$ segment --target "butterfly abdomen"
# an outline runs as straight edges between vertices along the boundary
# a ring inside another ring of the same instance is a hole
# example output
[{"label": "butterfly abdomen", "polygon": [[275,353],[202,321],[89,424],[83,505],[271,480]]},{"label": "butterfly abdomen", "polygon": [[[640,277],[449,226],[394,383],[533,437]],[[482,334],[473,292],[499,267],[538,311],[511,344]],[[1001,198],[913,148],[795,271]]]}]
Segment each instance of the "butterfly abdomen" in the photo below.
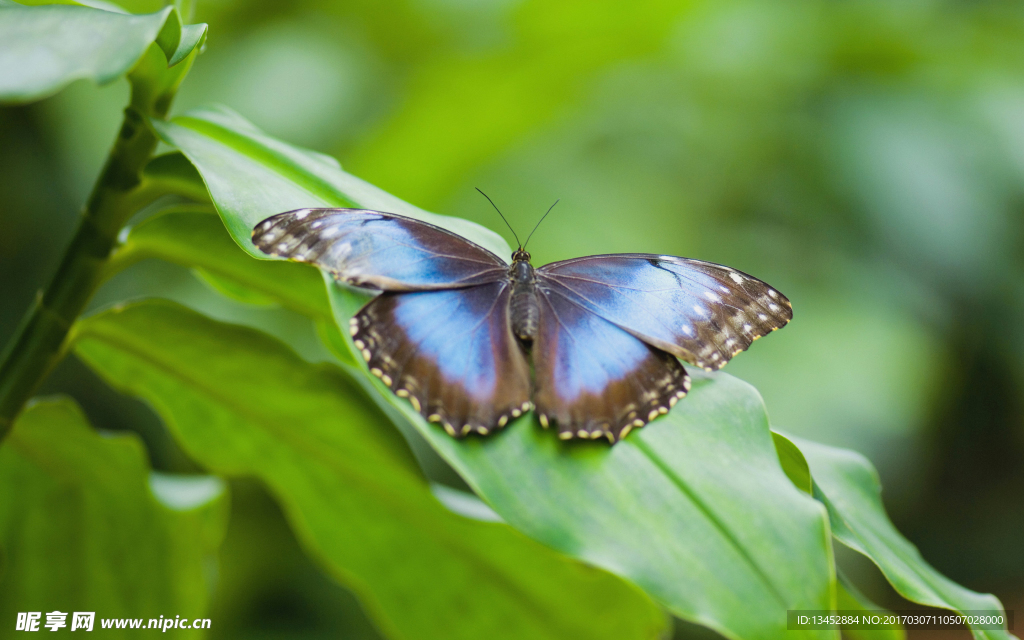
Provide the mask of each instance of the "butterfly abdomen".
[{"label": "butterfly abdomen", "polygon": [[515,260],[510,271],[510,276],[512,280],[512,292],[510,302],[510,316],[513,333],[520,341],[530,346],[537,334],[539,318],[539,311],[534,270],[528,261],[522,260]]}]

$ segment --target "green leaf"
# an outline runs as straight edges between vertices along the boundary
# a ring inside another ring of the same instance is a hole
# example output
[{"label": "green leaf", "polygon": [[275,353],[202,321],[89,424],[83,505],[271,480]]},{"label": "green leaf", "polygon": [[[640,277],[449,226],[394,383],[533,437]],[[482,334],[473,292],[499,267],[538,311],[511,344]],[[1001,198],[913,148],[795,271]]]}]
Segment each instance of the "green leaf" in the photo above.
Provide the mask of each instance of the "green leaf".
[{"label": "green leaf", "polygon": [[[378,401],[398,410],[508,523],[554,548],[635,581],[680,617],[707,625],[730,637],[797,637],[785,629],[785,611],[790,608],[827,609],[833,605],[831,550],[824,510],[811,497],[797,491],[779,466],[761,399],[752,388],[726,375],[700,380],[690,397],[666,417],[614,448],[596,444],[563,444],[525,418],[492,438],[456,442],[428,423],[374,379]],[[154,127],[196,165],[235,240],[247,248],[251,228],[266,216],[296,207],[346,203],[427,217],[414,209],[340,171],[333,163],[266,136],[236,116],[223,111],[197,111]],[[331,297],[340,326],[347,327],[348,315],[365,299],[331,283]],[[426,218],[481,243],[496,235],[462,221]],[[833,633],[807,631],[806,637],[833,637]]]},{"label": "green leaf", "polygon": [[224,296],[252,306],[269,307],[277,307],[277,299],[241,285],[234,280],[223,277],[216,273],[200,268],[195,268],[191,270],[195,276],[211,288]]},{"label": "green leaf", "polygon": [[796,487],[809,495],[813,494],[812,481],[808,465],[799,448],[783,435],[772,431],[773,443],[783,470]]},{"label": "green leaf", "polygon": [[199,270],[208,281],[223,292],[242,301],[265,303],[274,301],[289,309],[318,320],[327,320],[333,317],[318,270],[305,265],[280,261],[254,261],[238,248],[227,233],[221,220],[211,212],[178,206],[147,219],[130,230],[125,241],[114,254],[108,275],[143,259],[156,258]]},{"label": "green leaf", "polygon": [[[886,514],[881,499],[881,485],[876,472],[868,460],[856,452],[822,445],[798,438],[790,438],[801,450],[809,465],[815,488],[815,496],[826,505],[835,538],[847,546],[863,554],[874,562],[899,594],[911,601],[930,606],[963,612],[973,610],[1004,610],[996,596],[973,592],[949,580],[929,565],[921,556],[916,547],[898,532]],[[1013,637],[1007,631],[971,629],[976,638],[1001,639]]]},{"label": "green leaf", "polygon": [[214,201],[235,241],[255,258],[270,259],[253,246],[250,239],[252,230],[261,220],[280,212],[306,207],[360,207],[390,212],[420,219],[456,232],[502,256],[511,255],[511,249],[498,234],[465,220],[428,213],[344,172],[334,159],[289,145],[266,135],[235,113],[223,107],[192,110],[168,122],[152,120],[154,127],[165,141],[181,150],[197,168],[204,179]]},{"label": "green leaf", "polygon": [[433,424],[428,423],[374,379],[383,400],[393,404],[506,522],[555,549],[632,580],[681,618],[705,625],[730,638],[836,637],[832,631],[786,631],[787,609],[831,609],[833,597],[831,546],[824,512],[813,499],[797,490],[779,467],[761,400],[751,387],[727,375],[697,377],[689,396],[665,416],[612,447],[602,443],[564,443],[526,416],[487,439],[454,440]]},{"label": "green leaf", "polygon": [[180,478],[151,475],[142,445],[133,435],[99,435],[89,427],[80,409],[68,399],[41,401],[26,409],[0,448],[0,540],[3,552],[3,574],[0,580],[0,618],[12,624],[18,611],[95,611],[98,617],[148,618],[163,615],[203,616],[207,605],[209,565],[226,527],[227,509],[223,484],[214,478]]},{"label": "green leaf", "polygon": [[200,51],[197,47],[188,52],[179,64],[170,67],[165,64],[167,54],[158,43],[154,41],[127,75],[131,88],[131,99],[130,106],[140,116],[148,118],[161,118],[165,117],[181,83],[187,75]]},{"label": "green leaf", "polygon": [[180,153],[175,152],[158,156],[149,161],[143,171],[143,181],[155,189],[159,189],[163,193],[177,194],[201,202],[209,202],[209,196],[204,183],[192,164]]},{"label": "green leaf", "polygon": [[168,66],[173,67],[185,59],[193,50],[201,47],[205,41],[207,30],[207,24],[183,25],[178,10],[171,11],[158,36],[156,42],[164,52],[168,62]]},{"label": "green leaf", "polygon": [[472,521],[446,510],[432,494],[401,437],[354,383],[335,366],[307,364],[281,343],[251,329],[216,322],[170,302],[148,302],[82,320],[77,330],[76,353],[115,387],[150,401],[196,461],[220,473],[261,477],[281,503],[301,541],[339,579],[355,591],[381,629],[394,638],[655,638],[667,623],[661,611],[638,590],[612,576],[561,557],[503,524]]},{"label": "green leaf", "polygon": [[102,85],[128,73],[143,56],[151,44],[159,39],[172,65],[181,61],[205,39],[206,25],[194,25],[183,29],[176,11],[171,6],[151,14],[133,15],[80,6],[50,5],[31,7],[7,4],[0,6],[0,102],[24,103],[52,95],[74,80],[90,79]]},{"label": "green leaf", "polygon": [[[837,610],[862,612],[866,614],[886,611],[874,603],[860,592],[840,570],[838,577]],[[907,636],[902,628],[893,628],[881,630],[864,630],[848,629],[843,631],[843,636],[849,640],[904,640]]]}]

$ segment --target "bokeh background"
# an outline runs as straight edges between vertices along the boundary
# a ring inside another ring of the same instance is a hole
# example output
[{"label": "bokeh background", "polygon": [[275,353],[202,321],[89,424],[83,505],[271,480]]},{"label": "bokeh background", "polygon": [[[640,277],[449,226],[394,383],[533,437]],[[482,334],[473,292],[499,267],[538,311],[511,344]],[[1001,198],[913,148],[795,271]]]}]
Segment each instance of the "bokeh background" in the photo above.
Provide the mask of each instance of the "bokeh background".
[{"label": "bokeh background", "polygon": [[[277,137],[336,156],[347,170],[423,208],[472,219],[512,238],[475,187],[484,188],[523,235],[557,197],[562,201],[530,242],[535,264],[605,251],[667,253],[726,263],[765,279],[791,297],[796,314],[792,324],[735,360],[726,370],[760,389],[775,426],[803,437],[859,450],[879,468],[886,506],[897,526],[942,573],[972,589],[997,593],[1007,607],[1024,614],[1024,6],[1011,2],[870,1],[434,0],[199,0],[194,19],[211,24],[208,45],[181,90],[174,112],[212,102],[225,103]],[[100,88],[81,81],[41,104],[0,109],[0,339],[6,343],[35,293],[53,272],[120,121],[129,90],[124,80]],[[377,637],[353,598],[304,557],[273,501],[253,482],[233,485],[233,517],[221,560],[221,583],[213,607],[214,637]],[[281,310],[245,306],[223,299],[185,269],[144,262],[106,284],[92,306],[141,295],[170,296],[215,316],[260,326],[286,339],[310,359],[326,358],[307,324]],[[145,438],[155,468],[180,471],[191,468],[147,407],[113,394],[72,359],[51,375],[45,390],[72,393],[99,427],[137,431]],[[873,567],[844,552],[839,562],[869,596],[887,607],[906,608]],[[143,0],[120,3],[135,13],[156,10],[160,3]]]}]

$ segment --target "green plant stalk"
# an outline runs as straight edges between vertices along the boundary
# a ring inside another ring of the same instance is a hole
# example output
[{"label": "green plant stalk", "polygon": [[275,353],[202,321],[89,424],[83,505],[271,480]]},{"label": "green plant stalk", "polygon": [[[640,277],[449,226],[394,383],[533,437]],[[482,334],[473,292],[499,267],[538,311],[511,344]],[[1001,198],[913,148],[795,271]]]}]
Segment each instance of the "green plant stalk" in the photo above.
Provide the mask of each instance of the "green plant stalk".
[{"label": "green plant stalk", "polygon": [[130,75],[132,96],[117,138],[85,206],[77,229],[53,278],[45,290],[39,293],[0,360],[0,441],[9,433],[15,419],[47,374],[63,357],[68,333],[103,278],[107,261],[116,244],[119,231],[135,212],[162,195],[162,191],[143,178],[143,169],[155,150],[158,139],[145,120],[149,117],[165,117],[178,86],[194,59],[194,53],[170,70],[161,51],[153,45]]}]

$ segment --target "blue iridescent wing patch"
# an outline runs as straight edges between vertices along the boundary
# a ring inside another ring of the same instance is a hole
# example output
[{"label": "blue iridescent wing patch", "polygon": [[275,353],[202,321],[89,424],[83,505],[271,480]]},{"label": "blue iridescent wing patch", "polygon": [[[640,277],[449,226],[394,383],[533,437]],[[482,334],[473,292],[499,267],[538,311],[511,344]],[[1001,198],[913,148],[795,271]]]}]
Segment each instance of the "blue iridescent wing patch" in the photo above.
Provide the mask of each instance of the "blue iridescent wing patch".
[{"label": "blue iridescent wing patch", "polygon": [[650,344],[696,366],[709,370],[719,369],[758,338],[786,325],[792,317],[792,308],[788,299],[766,283],[738,270],[712,263],[670,256],[647,254],[617,254],[586,257],[548,264],[536,270],[542,289],[556,292]]},{"label": "blue iridescent wing patch", "polygon": [[441,228],[410,218],[375,211],[352,209],[300,209],[273,216],[261,222],[253,231],[253,244],[266,253],[316,265],[331,272],[339,281],[356,286],[388,291],[404,291],[442,289],[471,286],[506,279],[508,265],[486,249]]}]

